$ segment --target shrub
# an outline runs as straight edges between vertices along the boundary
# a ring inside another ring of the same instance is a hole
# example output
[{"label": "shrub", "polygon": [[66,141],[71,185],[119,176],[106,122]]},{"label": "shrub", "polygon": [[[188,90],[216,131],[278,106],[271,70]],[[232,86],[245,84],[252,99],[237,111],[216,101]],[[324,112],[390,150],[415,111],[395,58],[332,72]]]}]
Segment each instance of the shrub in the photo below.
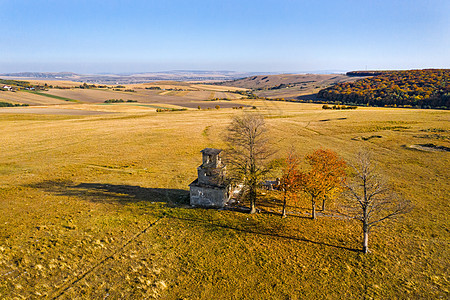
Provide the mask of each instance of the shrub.
[{"label": "shrub", "polygon": [[109,99],[105,101],[103,102],[105,103],[121,103],[126,102],[122,99]]},{"label": "shrub", "polygon": [[186,108],[178,109],[175,108],[167,109],[158,108],[157,110],[156,108],[156,112],[163,112],[178,111],[184,111],[188,110]]},{"label": "shrub", "polygon": [[25,106],[29,106],[29,104],[14,104],[7,102],[0,102],[0,107],[10,107]]}]

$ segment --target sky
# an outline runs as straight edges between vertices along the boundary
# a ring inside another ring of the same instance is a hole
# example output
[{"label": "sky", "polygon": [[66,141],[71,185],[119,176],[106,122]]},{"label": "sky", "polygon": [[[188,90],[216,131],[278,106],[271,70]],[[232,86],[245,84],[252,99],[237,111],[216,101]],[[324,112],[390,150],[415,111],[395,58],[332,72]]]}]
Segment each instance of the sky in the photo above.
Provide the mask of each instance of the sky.
[{"label": "sky", "polygon": [[330,70],[346,71],[351,70],[450,68],[450,0],[219,0],[162,0],[158,1],[86,0],[0,0],[0,73],[29,71],[36,72],[54,72],[67,71],[86,74],[149,72],[173,70],[226,70],[244,72],[300,72]]}]

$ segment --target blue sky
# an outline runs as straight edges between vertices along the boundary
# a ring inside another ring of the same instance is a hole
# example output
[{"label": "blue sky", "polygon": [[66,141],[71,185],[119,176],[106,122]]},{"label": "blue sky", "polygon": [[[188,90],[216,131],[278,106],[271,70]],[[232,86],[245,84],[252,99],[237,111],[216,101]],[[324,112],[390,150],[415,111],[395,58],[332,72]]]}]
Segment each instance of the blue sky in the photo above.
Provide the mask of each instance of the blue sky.
[{"label": "blue sky", "polygon": [[193,0],[189,1],[173,0],[149,1],[93,0],[0,0],[0,73],[26,71],[71,71],[80,73],[125,72],[147,72],[169,70],[224,70],[270,72],[296,72],[322,70],[399,69],[424,68],[450,68],[450,0],[266,0]]}]

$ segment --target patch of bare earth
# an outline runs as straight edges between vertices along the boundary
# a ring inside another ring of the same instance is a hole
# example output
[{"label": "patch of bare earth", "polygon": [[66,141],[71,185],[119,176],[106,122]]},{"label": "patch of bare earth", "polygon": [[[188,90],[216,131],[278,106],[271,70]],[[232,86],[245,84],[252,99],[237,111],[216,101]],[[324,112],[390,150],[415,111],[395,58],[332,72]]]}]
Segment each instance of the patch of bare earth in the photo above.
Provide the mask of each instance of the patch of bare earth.
[{"label": "patch of bare earth", "polygon": [[433,152],[450,152],[450,148],[448,147],[442,146],[438,146],[431,143],[427,143],[429,144],[420,144],[410,145],[409,148],[418,150],[422,151]]}]

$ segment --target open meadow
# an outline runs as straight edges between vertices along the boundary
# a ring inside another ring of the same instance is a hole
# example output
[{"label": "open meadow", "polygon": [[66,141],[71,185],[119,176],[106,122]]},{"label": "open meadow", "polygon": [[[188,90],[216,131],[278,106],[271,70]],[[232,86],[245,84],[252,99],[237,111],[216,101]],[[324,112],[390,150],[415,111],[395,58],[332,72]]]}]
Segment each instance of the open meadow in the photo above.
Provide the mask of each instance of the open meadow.
[{"label": "open meadow", "polygon": [[[446,111],[359,107],[355,110],[321,110],[322,105],[250,100],[232,100],[229,106],[248,105],[242,109],[223,108],[207,110],[192,109],[157,113],[154,108],[140,107],[135,104],[100,105],[101,96],[127,99],[123,92],[92,90],[90,95],[95,101],[65,104],[80,110],[110,112],[98,115],[36,114],[0,113],[0,299],[31,299],[43,297],[53,299],[120,299],[313,299],[317,298],[334,299],[444,299],[449,297],[450,242],[449,227],[449,153],[420,145],[450,146],[450,113]],[[269,128],[269,136],[278,157],[283,157],[292,144],[302,157],[320,147],[334,150],[350,163],[360,148],[370,148],[383,173],[403,197],[412,201],[414,209],[397,223],[389,223],[371,233],[368,255],[361,252],[361,227],[357,222],[336,216],[337,201],[314,221],[309,218],[310,204],[304,196],[288,206],[288,218],[280,218],[281,202],[277,194],[265,193],[256,204],[261,213],[251,215],[236,211],[194,208],[189,207],[188,185],[197,177],[196,169],[201,163],[200,150],[207,147],[224,148],[223,133],[234,114],[263,112]],[[50,90],[51,95],[77,99],[74,90]],[[159,91],[141,89],[129,96],[131,100],[151,93],[157,98]],[[197,99],[189,100],[189,107],[196,108],[199,103],[215,103]],[[166,104],[181,105],[176,100]]]}]

